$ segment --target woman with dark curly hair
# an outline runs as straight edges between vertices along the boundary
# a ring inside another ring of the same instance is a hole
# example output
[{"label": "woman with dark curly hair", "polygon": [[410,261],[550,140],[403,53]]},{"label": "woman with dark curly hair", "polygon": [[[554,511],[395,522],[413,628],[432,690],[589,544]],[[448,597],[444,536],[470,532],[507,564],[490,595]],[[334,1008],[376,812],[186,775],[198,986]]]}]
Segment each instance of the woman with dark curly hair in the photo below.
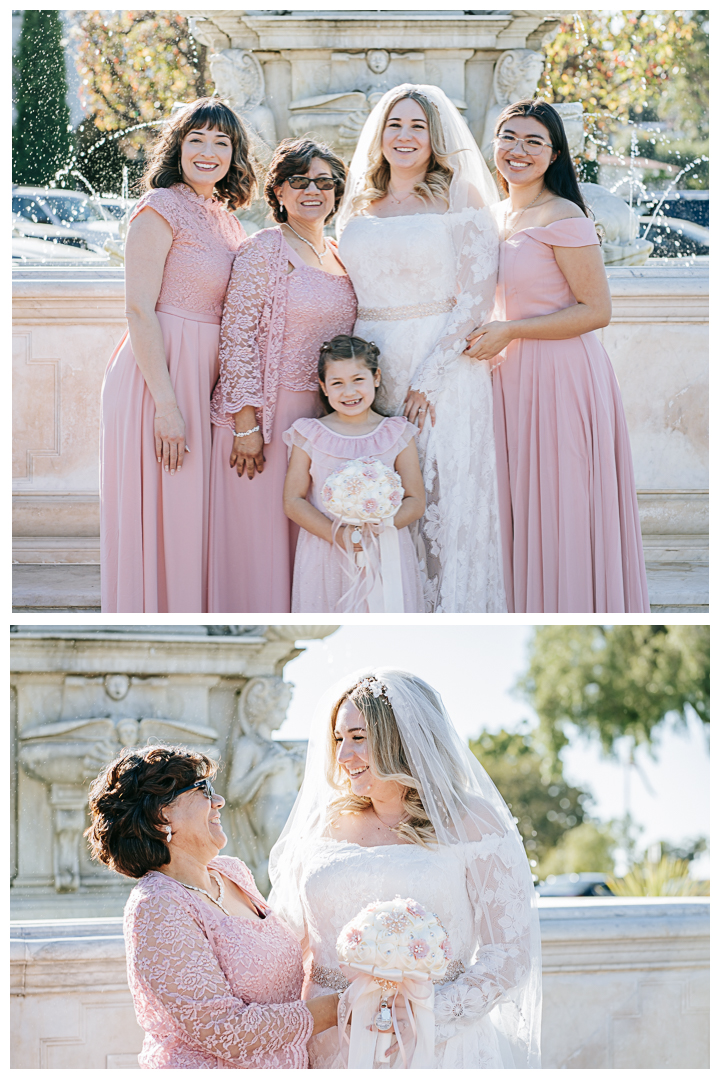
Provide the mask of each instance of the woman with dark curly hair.
[{"label": "woman with dark curly hair", "polygon": [[217,100],[201,99],[180,110],[167,122],[153,151],[145,177],[146,194],[139,201],[130,220],[125,252],[128,330],[110,359],[102,390],[101,458],[101,522],[102,608],[105,612],[206,612],[208,505],[211,442],[209,401],[218,373],[219,323],[233,259],[246,234],[232,211],[250,203],[256,186],[244,125],[232,110]]},{"label": "woman with dark curly hair", "polygon": [[354,289],[337,255],[335,242],[324,235],[324,227],[334,215],[344,191],[345,165],[329,147],[305,138],[280,142],[271,161],[265,185],[265,198],[278,225],[254,234],[242,247],[235,260],[223,314],[220,350],[220,375],[212,400],[213,440],[210,507],[209,612],[290,612],[291,578],[298,527],[283,514],[283,488],[287,462],[281,434],[300,418],[320,416],[317,371],[319,347],[337,334],[351,332],[357,311]]},{"label": "woman with dark curly hair", "polygon": [[139,1059],[140,1068],[274,1068],[297,1069],[308,1068],[307,1043],[310,1036],[337,1025],[338,994],[331,993],[307,1003],[300,1000],[303,977],[301,949],[289,929],[275,916],[258,891],[248,868],[238,859],[217,856],[227,841],[219,819],[224,800],[211,786],[217,765],[206,755],[179,746],[157,745],[124,750],[90,787],[91,824],[86,833],[94,857],[121,874],[140,879],[127,900],[124,922],[129,982],[139,1024],[147,1032]]}]

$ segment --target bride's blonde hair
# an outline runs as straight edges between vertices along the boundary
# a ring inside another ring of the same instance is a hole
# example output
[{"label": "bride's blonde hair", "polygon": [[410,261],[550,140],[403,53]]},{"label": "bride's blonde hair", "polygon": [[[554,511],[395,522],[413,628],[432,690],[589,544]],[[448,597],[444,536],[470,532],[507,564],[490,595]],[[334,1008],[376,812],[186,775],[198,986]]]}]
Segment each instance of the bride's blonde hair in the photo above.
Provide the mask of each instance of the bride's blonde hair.
[{"label": "bride's blonde hair", "polygon": [[416,183],[413,189],[415,195],[424,200],[440,199],[449,207],[450,203],[449,196],[450,186],[454,171],[449,162],[439,112],[434,103],[418,90],[401,90],[389,100],[368,151],[368,167],[364,185],[354,198],[351,210],[352,214],[360,213],[372,203],[387,194],[390,175],[390,167],[382,152],[382,139],[391,110],[402,100],[413,100],[419,104],[427,118],[431,155],[424,178]]},{"label": "bride's blonde hair", "polygon": [[391,704],[385,695],[375,697],[368,687],[359,685],[344,693],[331,708],[326,759],[328,783],[338,794],[330,803],[328,810],[329,823],[333,823],[343,814],[356,812],[369,808],[372,804],[370,798],[354,795],[349,778],[336,762],[335,726],[339,709],[345,700],[350,700],[362,714],[366,722],[369,762],[375,776],[382,780],[392,780],[402,785],[404,791],[403,802],[408,818],[392,830],[406,841],[423,846],[436,841],[435,831],[421,799],[417,782],[412,775],[399,732]]}]

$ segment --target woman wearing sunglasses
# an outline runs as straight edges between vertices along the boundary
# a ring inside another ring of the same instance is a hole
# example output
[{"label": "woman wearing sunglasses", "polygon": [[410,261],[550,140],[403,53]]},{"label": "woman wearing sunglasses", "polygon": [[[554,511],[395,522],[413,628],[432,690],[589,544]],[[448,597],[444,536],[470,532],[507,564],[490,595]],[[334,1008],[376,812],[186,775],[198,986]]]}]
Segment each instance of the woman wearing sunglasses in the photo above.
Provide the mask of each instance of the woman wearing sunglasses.
[{"label": "woman wearing sunglasses", "polygon": [[303,972],[300,946],[289,929],[274,915],[257,890],[249,870],[239,859],[217,856],[227,842],[219,817],[225,800],[214,791],[211,781],[217,766],[208,756],[180,747],[157,745],[124,750],[90,787],[91,824],[86,833],[94,857],[121,874],[139,879],[127,901],[124,921],[129,983],[139,1024],[146,1032],[139,1060],[140,1068],[265,1068],[306,1069],[308,1037],[337,1025],[337,992],[306,1002],[300,1000]]},{"label": "woman wearing sunglasses", "polygon": [[649,606],[630,444],[619,387],[609,357],[593,331],[608,325],[611,317],[611,298],[596,231],[579,188],[560,116],[547,102],[523,100],[507,107],[498,118],[495,139],[495,162],[499,184],[509,198],[495,207],[501,237],[497,305],[493,320],[471,335],[468,355],[493,363],[494,422],[508,612],[529,613],[649,612]]},{"label": "woman wearing sunglasses", "polygon": [[324,226],[333,217],[344,191],[346,167],[330,148],[306,138],[281,141],[270,164],[264,194],[277,225],[254,234],[238,251],[227,293],[221,329],[220,376],[212,398],[213,442],[210,507],[209,608],[213,612],[290,612],[291,578],[298,527],[284,515],[282,501],[287,459],[282,433],[300,418],[320,415],[317,368],[320,345],[341,333],[351,334],[357,309],[354,289],[337,255],[334,241],[324,236]]}]

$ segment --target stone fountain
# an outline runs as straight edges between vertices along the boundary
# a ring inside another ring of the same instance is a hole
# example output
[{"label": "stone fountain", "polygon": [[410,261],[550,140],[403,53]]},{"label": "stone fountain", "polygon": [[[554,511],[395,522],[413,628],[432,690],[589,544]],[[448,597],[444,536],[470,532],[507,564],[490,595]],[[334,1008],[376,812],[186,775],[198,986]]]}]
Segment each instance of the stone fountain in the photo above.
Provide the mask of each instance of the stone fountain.
[{"label": "stone fountain", "polygon": [[267,888],[267,856],[291,808],[304,772],[304,743],[276,741],[271,734],[283,723],[293,688],[281,678],[284,665],[303,650],[295,647],[295,639],[322,638],[335,631],[335,626],[47,626],[14,626],[11,638],[12,667],[11,782],[11,907],[14,918],[69,918],[120,915],[133,882],[92,861],[82,834],[88,823],[88,785],[123,747],[164,741],[200,750],[221,764],[215,787],[228,800],[223,822],[230,841],[223,853],[242,857],[258,874],[260,888]]}]

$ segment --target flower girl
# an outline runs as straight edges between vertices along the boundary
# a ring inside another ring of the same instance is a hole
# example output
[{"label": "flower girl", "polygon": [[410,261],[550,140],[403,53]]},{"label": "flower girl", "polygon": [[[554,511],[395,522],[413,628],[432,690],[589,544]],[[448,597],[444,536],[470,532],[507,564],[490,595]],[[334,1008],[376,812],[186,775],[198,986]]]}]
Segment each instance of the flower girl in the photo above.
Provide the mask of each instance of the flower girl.
[{"label": "flower girl", "polygon": [[284,513],[301,527],[296,553],[292,593],[292,612],[315,612],[424,611],[423,577],[408,526],[424,514],[425,496],[415,440],[416,428],[401,416],[384,417],[372,408],[381,378],[377,346],[360,338],[340,334],[321,347],[318,370],[320,397],[328,414],[319,419],[301,418],[282,436],[291,450],[284,491]]}]

